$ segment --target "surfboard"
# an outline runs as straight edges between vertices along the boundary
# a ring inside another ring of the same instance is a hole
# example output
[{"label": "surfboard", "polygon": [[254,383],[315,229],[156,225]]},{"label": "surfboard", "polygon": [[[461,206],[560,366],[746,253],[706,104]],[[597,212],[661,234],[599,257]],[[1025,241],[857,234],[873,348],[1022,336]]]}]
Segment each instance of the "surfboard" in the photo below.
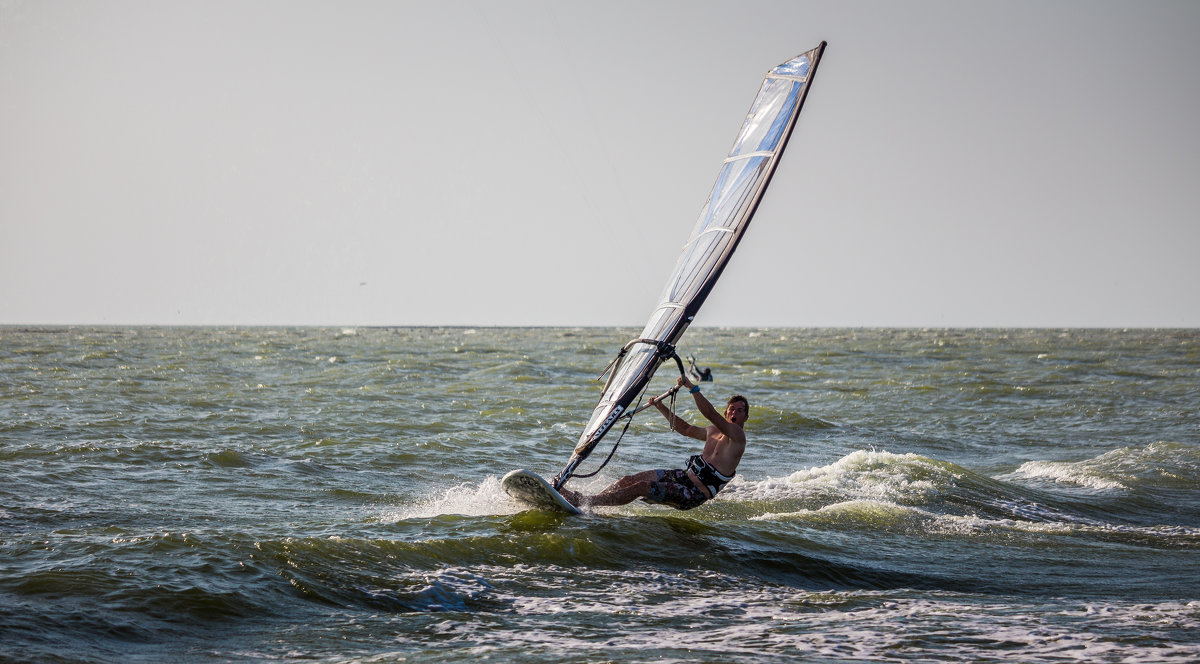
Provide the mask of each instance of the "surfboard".
[{"label": "surfboard", "polygon": [[522,469],[509,472],[502,480],[502,485],[506,493],[521,502],[535,508],[552,511],[563,512],[574,515],[583,514],[580,510],[568,502],[544,479],[535,473]]}]

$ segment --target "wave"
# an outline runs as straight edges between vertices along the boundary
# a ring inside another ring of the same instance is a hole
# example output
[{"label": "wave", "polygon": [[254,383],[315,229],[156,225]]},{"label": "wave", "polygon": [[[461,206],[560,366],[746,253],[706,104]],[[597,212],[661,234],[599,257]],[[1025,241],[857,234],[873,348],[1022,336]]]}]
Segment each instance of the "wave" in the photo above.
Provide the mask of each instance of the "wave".
[{"label": "wave", "polygon": [[965,537],[983,541],[1012,542],[1015,538],[1052,540],[1063,537],[1163,548],[1200,547],[1200,528],[1172,525],[1140,526],[1074,519],[1061,521],[1033,521],[1011,518],[989,518],[980,516],[941,514],[927,510],[878,501],[856,500],[811,510],[782,513],[769,512],[749,518],[756,521],[796,522],[807,526],[851,530],[869,530],[876,533],[898,533],[907,535]]},{"label": "wave", "polygon": [[[1010,476],[987,477],[951,463],[918,455],[859,450],[825,466],[800,469],[785,477],[752,481],[739,477],[713,502],[731,515],[755,521],[791,522],[822,529],[885,532],[916,535],[927,534],[1001,540],[1017,537],[1076,537],[1141,546],[1174,548],[1200,546],[1200,526],[1175,522],[1177,506],[1140,501],[1091,503],[1048,493],[1012,480]],[[1127,476],[1170,479],[1171,486],[1190,481],[1181,474],[1189,471],[1194,447],[1156,444],[1139,451],[1120,450],[1100,458],[1100,467],[1110,467],[1116,457]],[[1142,460],[1142,464],[1130,464],[1131,459]]]},{"label": "wave", "polygon": [[548,589],[613,582],[636,574],[656,577],[660,593],[685,584],[691,593],[697,578],[725,580],[711,583],[713,593],[722,592],[740,579],[804,589],[958,588],[963,584],[929,575],[893,571],[829,558],[793,543],[781,547],[739,531],[733,538],[727,530],[687,518],[608,515],[604,517],[559,517],[538,512],[525,512],[496,520],[488,533],[466,534],[462,531],[480,523],[477,518],[441,517],[426,525],[420,539],[409,541],[386,538],[304,538],[262,544],[262,551],[278,562],[281,575],[307,600],[340,606],[399,612],[417,612],[498,610],[530,592],[530,584]]},{"label": "wave", "polygon": [[132,535],[117,533],[104,538],[61,532],[54,534],[54,557],[48,559],[38,538],[10,538],[8,550],[14,560],[24,561],[22,574],[0,580],[0,596],[6,597],[0,609],[0,629],[95,641],[91,647],[122,649],[112,643],[148,642],[205,625],[214,627],[277,613],[287,594],[271,565],[255,559],[252,540],[236,536],[200,536],[183,533]]},{"label": "wave", "polygon": [[1125,447],[1082,461],[1031,461],[1023,464],[1006,478],[1043,480],[1093,489],[1126,491],[1142,488],[1200,489],[1200,447],[1183,443],[1160,441],[1141,448]]},{"label": "wave", "polygon": [[[1136,524],[1100,519],[1059,498],[1015,482],[989,477],[941,459],[860,449],[827,465],[798,469],[783,477],[752,480],[740,475],[716,500],[697,510],[682,512],[638,503],[574,518],[526,509],[503,493],[498,477],[443,487],[392,505],[370,505],[371,492],[338,494],[338,500],[363,502],[369,517],[349,535],[315,534],[287,537],[226,533],[124,535],[118,532],[82,543],[74,555],[60,545],[68,571],[34,569],[8,590],[26,604],[87,597],[149,620],[147,630],[177,614],[210,623],[287,611],[288,604],[322,604],[389,612],[504,610],[535,581],[548,587],[584,583],[594,575],[660,574],[664,584],[695,577],[697,569],[727,579],[745,579],[807,590],[917,588],[955,592],[1012,591],[994,578],[976,581],[960,570],[945,578],[936,566],[887,565],[886,557],[846,556],[830,543],[859,533],[890,534],[927,540],[967,539],[984,543],[1053,546],[1061,539],[1185,551],[1200,546],[1200,529],[1169,522]],[[1118,450],[1123,459],[1190,458],[1193,447],[1159,444],[1140,451]],[[210,462],[235,466],[253,461],[222,450],[208,451]],[[121,560],[121,566],[142,571],[128,578],[93,560]]]},{"label": "wave", "polygon": [[755,501],[776,504],[792,504],[797,507],[814,508],[842,502],[863,500],[904,505],[925,505],[959,496],[963,486],[980,494],[996,492],[995,483],[960,466],[915,454],[898,454],[873,450],[858,450],[829,465],[798,470],[785,477],[735,482],[722,496],[741,501]]},{"label": "wave", "polygon": [[[1030,462],[1013,474],[991,477],[949,462],[911,453],[899,454],[876,450],[857,450],[828,465],[799,469],[785,476],[752,480],[740,475],[716,499],[701,509],[685,513],[637,502],[624,507],[597,509],[599,515],[663,516],[703,523],[790,521],[817,528],[1003,539],[1013,537],[1079,537],[1137,545],[1174,548],[1200,545],[1200,524],[1180,520],[1179,506],[1168,500],[1156,501],[1148,498],[1096,500],[1048,491],[1022,480],[1041,476],[1029,470],[1047,467],[1070,470],[1072,478],[1121,478],[1123,487],[1135,483],[1191,488],[1196,487],[1198,448],[1176,443],[1156,443],[1142,449],[1123,448],[1082,463]],[[504,493],[496,476],[477,483],[462,483],[418,498],[402,506],[385,508],[378,518],[386,524],[448,516],[513,516],[526,509]],[[597,490],[607,482],[599,478],[584,489]]]}]

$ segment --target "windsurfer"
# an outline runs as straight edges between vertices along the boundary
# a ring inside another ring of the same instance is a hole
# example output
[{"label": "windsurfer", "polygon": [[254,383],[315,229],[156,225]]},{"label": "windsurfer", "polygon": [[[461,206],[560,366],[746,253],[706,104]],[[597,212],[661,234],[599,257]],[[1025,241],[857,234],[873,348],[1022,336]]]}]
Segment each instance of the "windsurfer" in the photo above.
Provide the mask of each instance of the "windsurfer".
[{"label": "windsurfer", "polygon": [[689,355],[690,371],[691,375],[697,380],[701,382],[712,382],[713,380],[711,369],[704,367],[698,367],[695,363],[695,358],[690,356]]},{"label": "windsurfer", "polygon": [[703,453],[692,456],[684,468],[671,470],[650,470],[623,477],[595,496],[587,497],[563,487],[559,492],[575,506],[612,506],[623,505],[640,498],[652,503],[659,503],[686,510],[693,508],[712,498],[734,475],[745,449],[746,438],[742,427],[748,417],[749,405],[745,396],[735,395],[728,400],[723,416],[689,379],[681,377],[677,383],[689,389],[701,414],[712,423],[706,427],[694,426],[673,413],[655,396],[649,401],[666,417],[673,431],[704,442]]}]

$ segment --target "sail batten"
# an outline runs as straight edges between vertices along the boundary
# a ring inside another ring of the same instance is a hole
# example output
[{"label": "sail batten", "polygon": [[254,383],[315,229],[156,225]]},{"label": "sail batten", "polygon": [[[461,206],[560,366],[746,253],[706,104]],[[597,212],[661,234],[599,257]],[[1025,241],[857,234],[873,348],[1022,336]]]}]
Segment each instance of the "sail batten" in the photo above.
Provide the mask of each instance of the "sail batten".
[{"label": "sail batten", "polygon": [[723,161],[715,184],[640,337],[625,345],[614,362],[603,392],[576,445],[571,461],[554,480],[554,488],[559,489],[646,387],[662,362],[672,358],[683,367],[673,349],[713,288],[750,223],[791,134],[826,44],[821,45],[771,69],[766,75],[728,155]]},{"label": "sail batten", "polygon": [[770,80],[785,80],[797,82],[802,83],[802,84],[807,83],[807,77],[794,76],[786,75],[771,75],[769,74],[766,78]]},{"label": "sail batten", "polygon": [[773,153],[769,151],[760,151],[731,156],[726,158],[723,163],[730,163],[742,160],[744,160],[756,157],[769,157],[773,155]]}]

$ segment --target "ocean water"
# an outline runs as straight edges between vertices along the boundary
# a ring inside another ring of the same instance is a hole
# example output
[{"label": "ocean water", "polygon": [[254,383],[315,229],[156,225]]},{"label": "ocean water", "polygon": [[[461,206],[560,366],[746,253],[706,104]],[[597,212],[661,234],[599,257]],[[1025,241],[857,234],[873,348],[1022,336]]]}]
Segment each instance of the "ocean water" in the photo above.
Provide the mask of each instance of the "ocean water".
[{"label": "ocean water", "polygon": [[[641,503],[570,517],[524,510],[503,494],[498,479],[521,466],[549,476],[561,469],[600,391],[595,377],[636,329],[16,328],[0,332],[0,660],[16,662],[510,662],[929,662],[1195,662],[1200,654],[1200,330],[881,330],[692,329],[679,346],[717,377],[705,390],[716,402],[737,391],[750,398],[749,445],[737,478],[716,500],[687,513]],[[601,475],[571,484],[593,492],[627,472],[678,465],[697,447],[649,410],[638,417]],[[669,386],[672,370],[664,366],[651,389]],[[694,406],[680,399],[679,414],[698,422]],[[585,473],[609,452],[603,443]]]}]

